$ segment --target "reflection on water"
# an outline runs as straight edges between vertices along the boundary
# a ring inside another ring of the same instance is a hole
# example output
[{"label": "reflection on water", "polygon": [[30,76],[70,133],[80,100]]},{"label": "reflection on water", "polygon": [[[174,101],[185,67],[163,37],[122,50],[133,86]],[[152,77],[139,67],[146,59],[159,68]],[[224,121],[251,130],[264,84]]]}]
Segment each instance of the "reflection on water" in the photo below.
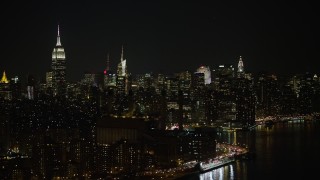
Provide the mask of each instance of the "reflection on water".
[{"label": "reflection on water", "polygon": [[246,179],[247,175],[246,173],[247,173],[246,163],[240,162],[241,161],[236,161],[236,162],[226,166],[213,170],[203,174],[198,175],[200,180],[227,180],[242,179]]},{"label": "reflection on water", "polygon": [[308,179],[308,177],[319,176],[317,166],[311,165],[320,161],[320,122],[319,122],[307,123],[281,123],[270,126],[258,125],[255,130],[246,132],[222,132],[218,134],[218,140],[221,142],[227,142],[231,144],[246,145],[251,152],[255,153],[255,158],[248,160],[239,160],[229,165],[199,175],[190,179],[211,180],[226,180],[269,179],[279,179],[281,177],[286,177],[283,179]]},{"label": "reflection on water", "polygon": [[[200,175],[200,180],[215,180],[234,179],[233,165],[230,165],[220,168],[214,170]],[[225,173],[229,173],[230,174],[225,174]]]}]

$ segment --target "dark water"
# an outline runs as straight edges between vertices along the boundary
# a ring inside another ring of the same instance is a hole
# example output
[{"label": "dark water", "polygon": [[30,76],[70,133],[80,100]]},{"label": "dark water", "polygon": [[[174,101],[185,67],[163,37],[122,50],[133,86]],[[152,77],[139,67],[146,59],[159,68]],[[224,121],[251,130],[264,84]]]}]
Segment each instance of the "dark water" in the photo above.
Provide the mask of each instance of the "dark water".
[{"label": "dark water", "polygon": [[199,175],[187,178],[185,179],[198,179],[205,180],[209,179],[226,180],[237,180],[284,179],[303,179],[320,179],[320,121],[316,122],[302,123],[282,123],[276,124],[271,127],[266,127],[263,125],[259,125],[255,130],[248,132],[229,133],[225,132],[219,136],[221,141],[244,144],[248,145],[250,151],[255,153],[255,159],[237,161],[231,164],[215,170]]}]

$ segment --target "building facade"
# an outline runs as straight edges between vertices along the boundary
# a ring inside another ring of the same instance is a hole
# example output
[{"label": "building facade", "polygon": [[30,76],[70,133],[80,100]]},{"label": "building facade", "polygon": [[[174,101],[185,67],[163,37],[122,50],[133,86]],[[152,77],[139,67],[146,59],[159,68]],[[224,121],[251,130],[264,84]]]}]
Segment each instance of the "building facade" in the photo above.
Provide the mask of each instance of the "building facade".
[{"label": "building facade", "polygon": [[66,89],[67,85],[66,80],[66,58],[63,46],[62,45],[60,40],[60,36],[59,25],[58,28],[57,41],[56,45],[53,50],[52,55],[52,62],[51,66],[52,74],[52,80],[53,96],[65,96],[66,94]]}]

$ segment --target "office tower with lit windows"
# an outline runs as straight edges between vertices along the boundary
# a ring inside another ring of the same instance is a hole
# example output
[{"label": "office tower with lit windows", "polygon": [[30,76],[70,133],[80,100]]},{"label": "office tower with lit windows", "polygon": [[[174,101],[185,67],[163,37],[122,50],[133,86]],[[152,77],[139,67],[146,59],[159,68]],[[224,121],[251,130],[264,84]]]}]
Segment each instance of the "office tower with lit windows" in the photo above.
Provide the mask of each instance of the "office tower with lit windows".
[{"label": "office tower with lit windows", "polygon": [[255,124],[255,107],[256,103],[255,94],[253,88],[253,82],[248,79],[242,78],[238,78],[235,83],[235,92],[236,112],[236,121],[243,127],[249,127]]},{"label": "office tower with lit windows", "polygon": [[22,87],[20,80],[18,76],[14,76],[16,77],[11,78],[10,85],[10,89],[12,93],[12,98],[15,99],[20,99],[22,95],[21,85]]},{"label": "office tower with lit windows", "polygon": [[53,50],[52,55],[52,62],[51,66],[52,74],[52,80],[53,96],[65,96],[66,94],[66,86],[67,88],[66,81],[66,58],[63,46],[62,45],[60,39],[60,35],[59,24],[58,26],[57,41],[56,45]]},{"label": "office tower with lit windows", "polygon": [[205,84],[205,74],[200,72],[195,72],[192,76],[192,89],[191,93],[192,99],[192,118],[194,122],[199,122],[203,123],[205,119],[205,91],[206,93]]},{"label": "office tower with lit windows", "polygon": [[[191,100],[191,87],[192,81],[191,74],[189,71],[186,71],[179,73],[179,88],[180,92],[182,96],[179,96],[178,100],[179,104],[182,108],[182,115],[183,121],[191,122],[192,103]],[[180,99],[181,98],[183,99]],[[183,104],[180,104],[181,103]]]},{"label": "office tower with lit windows", "polygon": [[156,88],[156,92],[159,94],[161,94],[161,92],[165,90],[165,75],[163,74],[158,74],[156,78],[156,85],[155,83]]},{"label": "office tower with lit windows", "polygon": [[107,64],[106,68],[103,72],[103,77],[104,89],[114,89],[116,86],[116,74],[111,70],[110,65],[110,56],[108,52],[107,59]]},{"label": "office tower with lit windows", "polygon": [[227,81],[227,82],[231,82],[234,77],[234,69],[233,65],[229,64],[221,64],[218,66],[213,68],[212,73],[212,81],[217,88],[218,88],[219,85],[222,84]]},{"label": "office tower with lit windows", "polygon": [[29,74],[27,78],[27,98],[30,100],[34,100],[35,94],[35,88],[36,84],[34,76]]},{"label": "office tower with lit windows", "polygon": [[238,62],[237,77],[244,77],[245,73],[244,70],[244,66],[243,61],[241,55]]},{"label": "office tower with lit windows", "polygon": [[249,127],[255,124],[255,107],[256,103],[255,94],[253,87],[253,81],[251,78],[247,77],[246,76],[242,59],[241,55],[238,63],[237,76],[235,80],[234,89],[235,94],[236,110],[236,120],[243,128]]},{"label": "office tower with lit windows", "polygon": [[298,110],[300,114],[310,114],[312,111],[312,103],[315,99],[313,96],[315,92],[313,76],[313,74],[307,72],[301,77],[300,84],[298,100]]},{"label": "office tower with lit windows", "polygon": [[205,86],[206,85],[211,84],[211,72],[209,66],[201,66],[197,69],[197,73],[203,73],[204,75]]},{"label": "office tower with lit windows", "polygon": [[214,78],[212,83],[215,90],[211,90],[208,94],[208,98],[206,98],[207,102],[207,117],[209,122],[218,121],[218,122],[223,121],[234,121],[236,118],[236,107],[235,96],[233,91],[234,75],[234,69],[233,65],[227,64],[222,64],[213,68],[212,74]]},{"label": "office tower with lit windows", "polygon": [[166,77],[166,81],[165,79],[166,85],[166,89],[167,107],[167,113],[168,111],[167,118],[167,122],[170,123],[178,123],[178,120],[180,120],[179,111],[179,81],[178,77]]},{"label": "office tower with lit windows", "polygon": [[128,77],[127,68],[126,59],[123,58],[123,47],[122,45],[122,50],[120,62],[118,65],[117,74],[116,84],[117,90],[117,94],[123,95],[128,93]]},{"label": "office tower with lit windows", "polygon": [[[280,89],[280,83],[277,76],[272,74],[262,74],[258,76],[258,77],[255,84],[256,103],[256,112],[257,118],[263,118],[261,117],[271,116],[275,114],[279,114],[281,109],[281,103],[283,102],[281,96],[283,96],[285,100],[287,95],[291,94],[290,91],[293,91],[293,93],[296,93],[292,90],[294,89],[290,90],[286,88],[285,87],[285,92],[282,93]],[[291,109],[290,105],[291,103],[285,105],[287,110]],[[286,100],[286,103],[290,102]],[[296,96],[295,99],[297,98]]]},{"label": "office tower with lit windows", "polygon": [[52,71],[48,72],[46,72],[46,84],[47,88],[52,88]]},{"label": "office tower with lit windows", "polygon": [[102,118],[97,121],[97,137],[96,135],[97,151],[102,154],[97,154],[97,165],[101,165],[97,169],[98,173],[103,173],[107,172],[113,173],[117,173],[121,171],[127,171],[134,170],[138,169],[141,163],[141,154],[142,150],[139,142],[141,141],[145,127],[144,119],[140,118],[116,118],[107,116],[103,116]]}]

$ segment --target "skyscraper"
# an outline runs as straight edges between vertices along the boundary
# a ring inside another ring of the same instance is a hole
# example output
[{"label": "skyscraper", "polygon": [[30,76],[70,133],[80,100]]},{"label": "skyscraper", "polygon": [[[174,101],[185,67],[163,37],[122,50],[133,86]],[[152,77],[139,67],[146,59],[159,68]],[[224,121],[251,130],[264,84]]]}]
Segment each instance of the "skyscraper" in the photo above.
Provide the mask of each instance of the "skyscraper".
[{"label": "skyscraper", "polygon": [[3,71],[3,75],[0,81],[0,83],[9,83],[9,81],[7,79],[5,71]]},{"label": "skyscraper", "polygon": [[61,44],[60,38],[59,25],[58,26],[57,41],[56,45],[53,50],[52,55],[52,62],[51,66],[52,74],[52,80],[53,96],[65,96],[66,94],[66,61],[64,49],[62,45]]},{"label": "skyscraper", "polygon": [[197,73],[204,73],[204,77],[205,85],[210,84],[211,84],[211,72],[209,66],[201,66],[197,69]]},{"label": "skyscraper", "polygon": [[10,87],[9,80],[7,79],[5,71],[3,71],[3,73],[2,77],[0,81],[0,97],[4,98],[5,99],[11,100],[11,96],[12,98]]},{"label": "skyscraper", "polygon": [[123,47],[122,45],[122,50],[120,62],[118,65],[117,74],[117,80],[116,84],[117,88],[117,93],[120,94],[127,94],[128,90],[128,75],[127,70],[126,59],[123,58]]},{"label": "skyscraper", "polygon": [[241,55],[238,62],[238,66],[237,73],[238,77],[244,77],[244,72],[245,74],[244,70],[244,66]]}]

